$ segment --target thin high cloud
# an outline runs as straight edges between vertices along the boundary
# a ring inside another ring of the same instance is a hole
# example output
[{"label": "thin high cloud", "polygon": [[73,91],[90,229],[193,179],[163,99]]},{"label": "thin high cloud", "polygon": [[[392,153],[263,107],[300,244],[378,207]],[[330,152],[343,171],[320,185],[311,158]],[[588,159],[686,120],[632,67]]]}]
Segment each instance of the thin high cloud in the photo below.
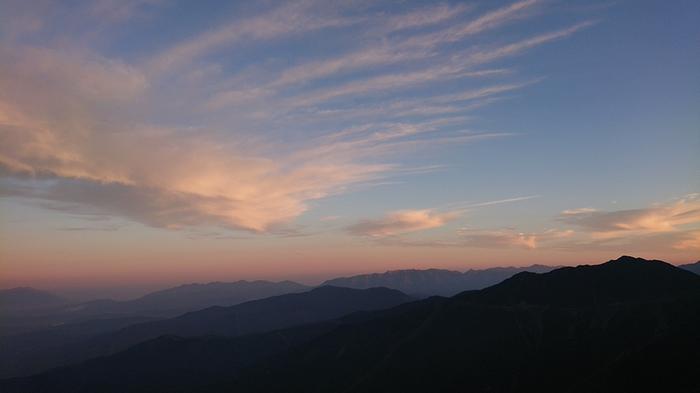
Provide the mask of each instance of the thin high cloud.
[{"label": "thin high cloud", "polygon": [[352,25],[358,22],[357,18],[344,17],[326,13],[312,12],[322,3],[311,1],[297,1],[284,4],[267,12],[241,20],[237,20],[200,34],[192,38],[176,44],[158,54],[147,63],[147,68],[152,73],[157,74],[171,72],[188,65],[200,58],[225,45],[232,45],[243,40],[270,40],[295,34],[301,34],[327,28]]},{"label": "thin high cloud", "polygon": [[[164,43],[149,56],[133,58],[106,51],[77,39],[76,32],[99,35],[105,24],[130,24],[147,2],[93,4],[78,30],[63,24],[53,13],[23,12],[21,20],[32,21],[31,25],[5,24],[0,45],[0,159],[2,195],[41,201],[48,207],[78,214],[119,216],[156,227],[173,228],[215,226],[261,233],[279,231],[309,209],[311,201],[346,192],[355,185],[387,182],[386,177],[407,173],[405,167],[395,164],[404,155],[432,146],[472,143],[511,135],[506,131],[491,132],[471,129],[466,112],[497,101],[505,93],[523,88],[542,79],[537,76],[512,82],[513,67],[488,68],[488,64],[579,32],[586,24],[530,35],[509,44],[482,35],[536,14],[537,1],[527,0],[496,9],[475,11],[475,7],[440,4],[399,12],[390,18],[371,10],[363,14],[347,12],[352,7],[330,7],[312,1],[292,2],[255,12],[178,41]],[[347,35],[360,26],[366,33],[357,40],[338,40],[337,51],[296,57],[282,67],[274,56],[255,58],[253,66],[226,66],[234,49],[329,36],[329,31]],[[382,236],[439,227],[455,218],[454,214],[426,210],[397,213],[357,227],[355,231]],[[485,41],[465,44],[469,50],[454,52],[448,46],[479,34]],[[354,128],[354,132],[344,133],[328,123],[327,113]],[[467,84],[457,89],[444,86],[444,82],[456,80]],[[410,100],[393,93],[411,90]],[[60,37],[54,41],[36,40],[47,35]],[[353,99],[358,96],[371,97],[371,101]]]}]

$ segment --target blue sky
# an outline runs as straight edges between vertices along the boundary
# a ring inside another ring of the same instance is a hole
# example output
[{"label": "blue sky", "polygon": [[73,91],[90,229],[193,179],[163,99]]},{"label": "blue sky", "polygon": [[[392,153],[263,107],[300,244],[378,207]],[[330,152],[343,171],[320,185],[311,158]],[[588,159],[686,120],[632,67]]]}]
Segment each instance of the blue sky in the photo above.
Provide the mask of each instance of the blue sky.
[{"label": "blue sky", "polygon": [[499,264],[578,263],[630,253],[680,262],[697,259],[700,242],[700,110],[697,1],[527,1],[481,2],[179,2],[175,1],[5,2],[0,13],[0,205],[3,266],[10,272],[5,284],[45,284],[57,278],[63,285],[142,278],[145,286],[194,279],[291,276],[309,280],[337,273],[434,266],[461,269]]}]

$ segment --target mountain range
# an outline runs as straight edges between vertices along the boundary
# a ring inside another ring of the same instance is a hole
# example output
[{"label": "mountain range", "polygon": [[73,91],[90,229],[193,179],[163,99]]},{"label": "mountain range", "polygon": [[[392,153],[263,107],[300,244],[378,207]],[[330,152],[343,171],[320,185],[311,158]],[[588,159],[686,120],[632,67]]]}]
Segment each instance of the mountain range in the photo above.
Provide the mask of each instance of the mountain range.
[{"label": "mountain range", "polygon": [[[392,307],[413,299],[398,291],[385,288],[375,288],[363,290],[326,286],[322,286],[306,292],[275,296],[226,307],[214,306],[198,311],[190,312],[174,318],[144,322],[136,320],[114,319],[104,325],[119,329],[101,330],[96,321],[79,324],[82,334],[75,334],[75,329],[52,329],[49,334],[37,332],[16,336],[0,343],[0,375],[5,377],[31,374],[48,368],[80,361],[93,357],[108,355],[144,341],[166,335],[176,335],[184,337],[207,335],[234,336],[272,330],[341,317],[352,312]],[[92,327],[91,335],[87,330]]]},{"label": "mountain range", "polygon": [[67,304],[68,300],[52,293],[28,287],[15,287],[17,288],[3,289],[0,290],[0,309],[4,313],[22,310],[32,310],[51,307],[60,306]]},{"label": "mountain range", "polygon": [[[242,280],[233,282],[214,282],[203,284],[193,283],[154,292],[135,299],[122,301],[103,299],[75,303],[51,293],[30,288],[18,288],[0,291],[0,336],[30,332],[50,331],[55,326],[61,326],[61,332],[73,335],[82,331],[82,323],[99,319],[104,331],[113,330],[126,318],[166,318],[216,305],[223,306],[235,305],[246,301],[284,294],[306,291],[313,287],[290,281],[273,282],[261,280],[251,281]],[[521,271],[544,272],[555,268],[541,265],[534,265],[527,267],[500,267],[462,272],[438,269],[414,270],[400,270],[332,279],[325,282],[320,286],[337,286],[361,289],[384,287],[399,290],[414,297],[424,297],[436,295],[450,296],[465,290],[480,289],[499,282]],[[117,319],[115,328],[110,328],[105,319]],[[79,326],[72,333],[68,333],[76,322]]]},{"label": "mountain range", "polygon": [[30,288],[18,288],[0,291],[0,336],[23,333],[40,330],[44,331],[56,326],[62,326],[61,331],[66,332],[71,329],[68,325],[78,324],[76,332],[82,331],[81,323],[99,319],[101,325],[107,330],[111,330],[104,319],[122,320],[126,318],[167,318],[213,306],[226,306],[238,304],[246,301],[284,294],[306,291],[312,288],[292,281],[271,282],[262,280],[252,281],[241,280],[234,282],[214,282],[203,284],[189,284],[150,293],[135,299],[122,301],[103,299],[76,303],[50,293]]},{"label": "mountain range", "polygon": [[74,312],[90,313],[133,314],[168,317],[212,306],[226,306],[238,304],[246,301],[284,294],[308,291],[311,287],[290,281],[273,282],[261,280],[251,281],[242,280],[233,282],[214,282],[203,284],[196,283],[183,285],[150,293],[136,299],[123,301],[105,300],[100,300],[83,303],[72,308]]},{"label": "mountain range", "polygon": [[391,308],[350,314],[343,317],[254,334],[231,337],[206,335],[186,338],[168,335],[145,341],[120,352],[28,377],[0,381],[2,392],[184,392],[188,391],[285,392],[522,392],[620,392],[699,391],[700,383],[696,375],[700,362],[700,276],[660,261],[624,257],[601,264],[563,268],[540,274],[523,272],[489,288],[463,292],[450,298],[434,297],[404,303]]},{"label": "mountain range", "polygon": [[410,295],[423,297],[436,295],[443,296],[451,296],[466,290],[482,289],[500,282],[518,273],[525,271],[536,273],[545,273],[558,267],[539,265],[532,265],[525,267],[498,267],[478,270],[472,269],[462,272],[442,269],[406,270],[397,270],[380,273],[358,275],[349,277],[341,277],[326,281],[321,285],[329,285],[363,289],[374,287],[385,287],[399,290]]}]

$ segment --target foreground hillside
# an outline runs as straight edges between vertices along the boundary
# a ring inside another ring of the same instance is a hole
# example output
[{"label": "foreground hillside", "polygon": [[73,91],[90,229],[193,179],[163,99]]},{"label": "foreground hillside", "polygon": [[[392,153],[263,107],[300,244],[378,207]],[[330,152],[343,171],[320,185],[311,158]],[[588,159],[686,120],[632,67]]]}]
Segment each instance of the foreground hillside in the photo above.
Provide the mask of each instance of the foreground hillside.
[{"label": "foreground hillside", "polygon": [[558,269],[546,274],[522,273],[485,290],[466,292],[451,298],[430,298],[389,309],[351,315],[340,319],[266,333],[232,338],[201,337],[185,339],[166,335],[114,355],[26,378],[1,381],[2,392],[147,392],[183,391],[290,392],[503,392],[622,392],[699,391],[700,383],[695,374],[700,364],[700,276],[662,262],[625,257],[599,265]]}]

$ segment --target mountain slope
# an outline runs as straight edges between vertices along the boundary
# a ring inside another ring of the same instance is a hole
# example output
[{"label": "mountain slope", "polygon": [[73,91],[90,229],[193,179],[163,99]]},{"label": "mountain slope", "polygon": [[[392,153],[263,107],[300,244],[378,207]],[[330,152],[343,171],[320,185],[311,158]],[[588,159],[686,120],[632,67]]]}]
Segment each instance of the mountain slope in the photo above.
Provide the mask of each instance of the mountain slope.
[{"label": "mountain slope", "polygon": [[520,273],[477,294],[468,294],[460,295],[466,297],[477,296],[480,302],[488,303],[511,304],[519,303],[576,306],[588,306],[629,301],[658,300],[668,297],[674,297],[696,291],[700,277],[661,261],[624,256],[600,265],[584,265],[575,267],[566,267],[542,274],[537,274],[526,272]]},{"label": "mountain slope", "polygon": [[37,371],[48,369],[62,363],[61,359],[71,352],[70,348],[74,345],[80,345],[90,338],[97,335],[115,331],[128,326],[149,321],[154,319],[147,317],[124,317],[116,318],[89,320],[57,326],[51,328],[12,335],[7,337],[0,338],[0,378],[5,378],[24,375],[29,375]]},{"label": "mountain slope", "polygon": [[330,285],[362,289],[374,287],[384,287],[396,289],[411,295],[428,296],[434,295],[445,296],[451,296],[466,290],[481,289],[497,283],[518,273],[525,271],[540,273],[546,272],[556,268],[542,265],[533,265],[526,267],[501,267],[479,270],[469,270],[463,273],[455,271],[440,269],[410,270],[398,270],[382,273],[368,274],[338,278],[326,281],[323,285]]},{"label": "mountain slope", "polygon": [[114,393],[163,391],[172,392],[191,392],[192,387],[202,387],[224,382],[245,367],[272,354],[281,352],[330,331],[337,324],[329,323],[320,323],[300,328],[292,328],[240,338],[228,338],[211,336],[186,338],[168,335],[144,342],[111,356],[101,357],[73,366],[58,368],[32,378],[18,378],[8,381],[0,381],[0,387],[7,392],[15,391],[40,393],[62,391]]},{"label": "mountain slope", "polygon": [[677,266],[680,268],[700,275],[700,261],[697,262],[689,264],[681,265]]},{"label": "mountain slope", "polygon": [[209,335],[234,336],[277,329],[337,318],[343,315],[357,311],[389,308],[412,299],[399,291],[382,288],[363,290],[325,286],[307,292],[275,296],[226,307],[217,306],[185,314],[178,317],[131,325],[120,330],[79,340],[73,340],[65,345],[54,347],[49,347],[44,351],[3,351],[3,372],[14,376],[27,375],[53,367],[77,362],[93,357],[107,355],[127,348],[138,343],[164,335],[176,335],[186,337]]},{"label": "mountain slope", "polygon": [[[559,269],[542,275],[523,273],[493,287],[480,291],[461,294],[444,303],[437,303],[429,312],[410,310],[403,314],[380,318],[345,329],[338,329],[252,370],[231,387],[237,391],[293,392],[332,391],[357,392],[488,391],[563,391],[572,390],[605,391],[671,391],[675,388],[700,387],[692,372],[700,363],[695,353],[700,349],[697,332],[700,327],[700,277],[658,261],[647,261],[624,257],[601,265]],[[675,368],[682,373],[667,381],[665,377]],[[636,377],[636,371],[658,370]],[[668,364],[656,359],[675,359]],[[626,371],[623,376],[614,371]]]}]

